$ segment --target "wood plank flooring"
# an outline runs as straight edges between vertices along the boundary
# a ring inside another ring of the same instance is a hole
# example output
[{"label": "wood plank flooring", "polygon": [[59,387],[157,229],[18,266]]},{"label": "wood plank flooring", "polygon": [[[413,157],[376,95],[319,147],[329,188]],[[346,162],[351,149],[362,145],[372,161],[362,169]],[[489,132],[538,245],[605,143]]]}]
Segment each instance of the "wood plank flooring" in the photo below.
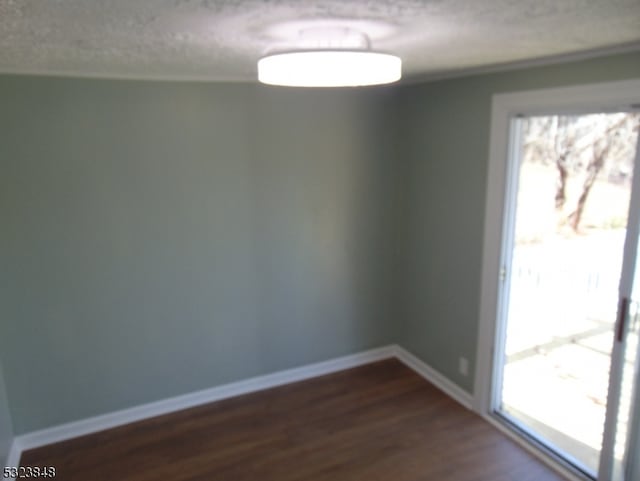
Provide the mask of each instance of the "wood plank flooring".
[{"label": "wood plank flooring", "polygon": [[558,481],[563,479],[473,413],[462,407],[396,360],[388,360],[310,380],[271,389],[151,419],[25,452],[21,460],[22,466],[56,466],[57,480],[80,481],[216,480],[233,481],[356,481]]}]

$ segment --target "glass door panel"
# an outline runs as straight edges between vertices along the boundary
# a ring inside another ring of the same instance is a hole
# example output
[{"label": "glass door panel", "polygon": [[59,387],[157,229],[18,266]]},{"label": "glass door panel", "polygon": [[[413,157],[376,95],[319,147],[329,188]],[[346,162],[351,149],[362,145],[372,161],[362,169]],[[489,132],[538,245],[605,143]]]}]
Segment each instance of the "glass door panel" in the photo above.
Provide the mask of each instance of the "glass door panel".
[{"label": "glass door panel", "polygon": [[[507,301],[503,362],[499,387],[498,413],[581,470],[594,477],[598,474],[607,407],[608,386],[633,175],[638,119],[638,114],[616,113],[573,116],[548,116],[528,117],[518,120],[519,140],[516,154],[520,160],[510,268],[505,270]],[[624,443],[620,427],[617,443]],[[619,412],[630,410],[622,403]]]},{"label": "glass door panel", "polygon": [[[620,289],[620,300],[610,374],[610,380],[604,438],[598,479],[602,481],[629,481],[640,480],[640,466],[637,454],[640,431],[640,409],[637,404],[638,388],[639,347],[638,342],[640,327],[640,179],[637,175],[633,183],[630,211],[630,220],[625,247],[626,252]],[[640,165],[640,142],[636,150],[636,166]]]}]

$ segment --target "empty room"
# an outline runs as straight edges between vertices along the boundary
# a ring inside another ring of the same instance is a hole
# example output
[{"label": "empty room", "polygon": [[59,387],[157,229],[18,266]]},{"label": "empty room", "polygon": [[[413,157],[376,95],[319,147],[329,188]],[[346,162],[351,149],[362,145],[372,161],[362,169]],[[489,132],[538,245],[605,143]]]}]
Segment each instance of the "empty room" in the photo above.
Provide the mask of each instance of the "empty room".
[{"label": "empty room", "polygon": [[0,456],[3,479],[146,480],[640,481],[640,258],[640,28],[639,0],[218,1],[214,0],[0,0]]}]

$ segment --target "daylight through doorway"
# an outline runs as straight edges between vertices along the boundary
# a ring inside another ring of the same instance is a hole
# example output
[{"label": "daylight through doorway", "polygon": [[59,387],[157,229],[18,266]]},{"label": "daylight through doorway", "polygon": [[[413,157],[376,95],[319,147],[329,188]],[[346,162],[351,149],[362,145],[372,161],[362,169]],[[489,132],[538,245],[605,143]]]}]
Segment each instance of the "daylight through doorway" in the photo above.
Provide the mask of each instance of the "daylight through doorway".
[{"label": "daylight through doorway", "polygon": [[[631,193],[639,114],[621,113],[568,116],[535,116],[519,118],[514,125],[518,133],[515,152],[519,159],[510,263],[504,274],[507,303],[498,413],[556,452],[581,470],[595,477],[598,472],[607,407],[608,384],[618,305],[619,289]],[[630,409],[622,404],[631,397],[632,382],[623,384],[620,413]],[[626,422],[621,415],[618,422],[623,430]],[[615,452],[622,457],[623,447]]]}]

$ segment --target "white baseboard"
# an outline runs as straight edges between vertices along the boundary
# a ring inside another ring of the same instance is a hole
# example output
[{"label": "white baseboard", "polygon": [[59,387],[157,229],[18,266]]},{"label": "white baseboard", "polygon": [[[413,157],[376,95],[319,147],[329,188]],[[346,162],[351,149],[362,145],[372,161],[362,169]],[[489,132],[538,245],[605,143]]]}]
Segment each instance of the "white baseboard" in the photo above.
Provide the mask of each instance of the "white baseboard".
[{"label": "white baseboard", "polygon": [[473,396],[465,391],[411,353],[405,349],[396,345],[395,347],[395,357],[399,359],[402,363],[413,370],[453,399],[468,409],[472,409]]},{"label": "white baseboard", "polygon": [[204,390],[81,420],[17,436],[12,445],[7,466],[17,466],[22,452],[28,450],[116,427],[157,416],[174,412],[233,397],[316,377],[394,357],[465,407],[471,409],[472,396],[466,392],[402,347],[395,345],[391,345],[359,353],[227,384]]},{"label": "white baseboard", "polygon": [[17,436],[14,442],[19,458],[20,452],[130,423],[173,412],[221,400],[323,375],[385,359],[395,357],[395,346],[388,346],[321,362],[227,384],[204,390],[89,418]]},{"label": "white baseboard", "polygon": [[[467,409],[472,409],[472,395],[465,391],[411,353],[397,344],[367,351],[236,382],[119,411],[24,434],[14,438],[5,466],[19,466],[20,458],[23,451],[116,427],[157,416],[229,398],[320,376],[390,358],[395,358],[414,371]],[[578,476],[525,442],[518,436],[488,415],[483,415],[486,421],[515,441],[519,445],[571,481],[584,481],[585,478]]]},{"label": "white baseboard", "polygon": [[[5,464],[1,468],[8,467],[18,467],[19,465],[22,449],[18,441],[14,439],[11,445]],[[10,477],[8,478],[2,478],[10,481],[14,481],[15,478]]]}]

